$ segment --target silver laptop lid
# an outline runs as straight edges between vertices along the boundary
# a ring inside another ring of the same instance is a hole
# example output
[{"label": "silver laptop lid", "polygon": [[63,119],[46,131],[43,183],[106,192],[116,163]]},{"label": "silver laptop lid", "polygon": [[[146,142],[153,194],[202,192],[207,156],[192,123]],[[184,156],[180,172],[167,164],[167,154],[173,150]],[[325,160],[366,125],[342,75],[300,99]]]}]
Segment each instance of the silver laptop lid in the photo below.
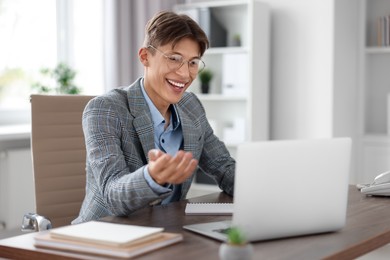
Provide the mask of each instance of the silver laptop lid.
[{"label": "silver laptop lid", "polygon": [[242,228],[248,240],[253,241],[293,236],[339,230],[345,225],[350,165],[351,140],[347,138],[334,138],[332,139],[292,140],[284,141],[271,141],[248,143],[239,146],[237,152],[237,161],[235,183],[233,225]]}]

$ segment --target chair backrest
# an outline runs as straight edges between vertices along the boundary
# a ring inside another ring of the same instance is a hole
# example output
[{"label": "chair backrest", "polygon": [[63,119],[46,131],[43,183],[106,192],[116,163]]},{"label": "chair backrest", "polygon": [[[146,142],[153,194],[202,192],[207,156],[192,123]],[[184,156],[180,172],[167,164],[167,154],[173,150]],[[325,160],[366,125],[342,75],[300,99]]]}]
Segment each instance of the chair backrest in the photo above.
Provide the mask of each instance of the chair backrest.
[{"label": "chair backrest", "polygon": [[31,143],[35,189],[36,209],[36,213],[50,219],[54,227],[69,225],[73,219],[77,217],[85,194],[86,173],[85,168],[86,151],[82,127],[82,113],[87,103],[94,96],[72,95],[31,95],[31,116],[32,128]]}]

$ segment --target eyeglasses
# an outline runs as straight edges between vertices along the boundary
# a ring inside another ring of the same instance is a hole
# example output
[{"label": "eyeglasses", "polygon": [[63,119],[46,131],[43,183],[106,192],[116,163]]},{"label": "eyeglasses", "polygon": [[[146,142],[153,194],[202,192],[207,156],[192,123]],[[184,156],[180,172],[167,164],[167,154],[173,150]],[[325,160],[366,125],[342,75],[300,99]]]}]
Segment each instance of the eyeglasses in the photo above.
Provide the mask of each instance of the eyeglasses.
[{"label": "eyeglasses", "polygon": [[167,60],[168,69],[176,71],[180,69],[183,65],[184,63],[188,63],[189,72],[193,74],[197,74],[202,71],[205,67],[205,63],[200,59],[199,58],[195,58],[190,60],[189,61],[184,59],[182,55],[176,54],[169,54],[169,55],[159,50],[150,44],[148,47],[152,48],[157,51],[164,56]]}]

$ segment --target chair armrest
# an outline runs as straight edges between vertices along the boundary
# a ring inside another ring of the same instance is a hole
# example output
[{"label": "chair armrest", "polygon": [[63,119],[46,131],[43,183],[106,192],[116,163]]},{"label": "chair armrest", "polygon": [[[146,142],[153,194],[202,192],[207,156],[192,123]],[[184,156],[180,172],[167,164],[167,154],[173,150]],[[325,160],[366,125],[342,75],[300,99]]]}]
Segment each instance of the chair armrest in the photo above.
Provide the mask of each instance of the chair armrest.
[{"label": "chair armrest", "polygon": [[47,230],[52,228],[52,225],[50,220],[43,216],[41,216],[35,213],[26,213],[23,218],[21,230],[26,232]]}]

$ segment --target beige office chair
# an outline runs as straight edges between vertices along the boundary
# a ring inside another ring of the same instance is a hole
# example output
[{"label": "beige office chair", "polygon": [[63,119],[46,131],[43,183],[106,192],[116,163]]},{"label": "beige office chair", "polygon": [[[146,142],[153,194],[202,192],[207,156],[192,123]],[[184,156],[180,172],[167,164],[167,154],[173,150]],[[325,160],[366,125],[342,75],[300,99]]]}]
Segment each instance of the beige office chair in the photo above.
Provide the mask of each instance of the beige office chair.
[{"label": "beige office chair", "polygon": [[[31,95],[31,107],[32,111],[31,116],[32,126],[31,145],[32,151],[36,206],[36,212],[25,215],[22,229],[38,229],[36,221],[41,222],[42,218],[51,220],[52,227],[57,227],[70,224],[72,220],[76,218],[79,212],[85,193],[85,186],[86,180],[85,165],[86,153],[83,133],[82,130],[82,113],[87,103],[94,96],[72,95]],[[50,228],[45,221],[38,225],[44,225],[43,229]],[[33,227],[28,227],[29,220],[30,224],[34,223]],[[31,222],[32,217],[35,222]]]}]

